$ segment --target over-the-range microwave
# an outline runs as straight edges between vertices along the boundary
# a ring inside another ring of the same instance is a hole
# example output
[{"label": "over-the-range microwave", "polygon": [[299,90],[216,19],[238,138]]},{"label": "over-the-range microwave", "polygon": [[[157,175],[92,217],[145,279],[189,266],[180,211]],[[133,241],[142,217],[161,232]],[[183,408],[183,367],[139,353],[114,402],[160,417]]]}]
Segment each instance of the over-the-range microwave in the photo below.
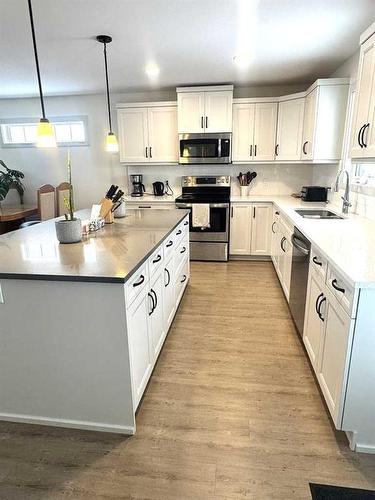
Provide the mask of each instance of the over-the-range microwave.
[{"label": "over-the-range microwave", "polygon": [[231,133],[207,133],[203,134],[196,133],[192,134],[179,134],[179,164],[204,164],[231,163]]}]

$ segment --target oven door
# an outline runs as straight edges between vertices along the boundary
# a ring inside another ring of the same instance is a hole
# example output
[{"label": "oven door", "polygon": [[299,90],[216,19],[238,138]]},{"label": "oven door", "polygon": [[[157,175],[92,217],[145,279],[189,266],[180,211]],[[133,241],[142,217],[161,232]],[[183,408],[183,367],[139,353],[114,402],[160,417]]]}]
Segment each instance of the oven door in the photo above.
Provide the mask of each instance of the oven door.
[{"label": "oven door", "polygon": [[180,134],[179,139],[179,164],[205,164],[230,163],[230,136],[227,134]]},{"label": "oven door", "polygon": [[210,227],[205,228],[195,227],[192,226],[192,204],[182,203],[176,203],[176,208],[190,209],[189,222],[190,241],[224,242],[228,242],[229,228],[229,203],[209,203],[210,211]]}]

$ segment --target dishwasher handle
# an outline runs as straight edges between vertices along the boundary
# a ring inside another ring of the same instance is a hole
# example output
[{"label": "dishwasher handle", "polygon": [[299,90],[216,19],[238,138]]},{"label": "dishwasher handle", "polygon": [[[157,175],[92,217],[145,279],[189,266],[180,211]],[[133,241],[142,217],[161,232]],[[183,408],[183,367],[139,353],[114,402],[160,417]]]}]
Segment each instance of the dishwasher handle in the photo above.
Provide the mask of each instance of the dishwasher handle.
[{"label": "dishwasher handle", "polygon": [[292,238],[291,238],[293,246],[297,248],[302,254],[306,256],[309,255],[310,251],[309,249],[304,246],[303,247],[303,242],[299,238],[294,235],[292,235]]}]

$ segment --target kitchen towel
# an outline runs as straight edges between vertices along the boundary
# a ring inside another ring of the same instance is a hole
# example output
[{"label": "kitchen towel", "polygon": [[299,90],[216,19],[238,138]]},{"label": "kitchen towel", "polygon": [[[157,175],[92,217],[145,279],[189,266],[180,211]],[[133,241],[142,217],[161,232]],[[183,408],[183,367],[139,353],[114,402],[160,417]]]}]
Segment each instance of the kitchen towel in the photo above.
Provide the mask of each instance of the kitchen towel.
[{"label": "kitchen towel", "polygon": [[205,228],[210,227],[210,209],[209,204],[193,204],[192,207],[192,226],[194,227],[198,227]]}]

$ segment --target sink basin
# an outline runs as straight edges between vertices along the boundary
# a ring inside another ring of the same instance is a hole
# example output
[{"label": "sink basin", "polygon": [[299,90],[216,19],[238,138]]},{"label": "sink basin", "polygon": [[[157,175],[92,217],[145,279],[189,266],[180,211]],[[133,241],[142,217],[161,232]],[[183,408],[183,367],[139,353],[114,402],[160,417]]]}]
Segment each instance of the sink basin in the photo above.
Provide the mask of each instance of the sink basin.
[{"label": "sink basin", "polygon": [[298,209],[294,211],[300,215],[304,218],[317,219],[343,219],[345,218],[335,213],[328,210],[322,209]]}]

